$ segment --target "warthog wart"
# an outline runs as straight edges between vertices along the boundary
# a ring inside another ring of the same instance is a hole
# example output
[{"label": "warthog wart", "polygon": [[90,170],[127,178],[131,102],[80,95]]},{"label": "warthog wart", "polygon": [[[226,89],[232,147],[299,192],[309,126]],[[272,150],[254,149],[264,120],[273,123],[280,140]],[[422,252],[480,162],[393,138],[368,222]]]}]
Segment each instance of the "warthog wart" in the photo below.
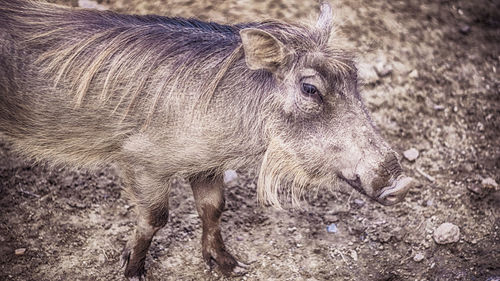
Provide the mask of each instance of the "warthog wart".
[{"label": "warthog wart", "polygon": [[137,208],[137,228],[124,248],[122,256],[126,277],[140,280],[144,275],[145,257],[154,234],[167,223],[170,186],[172,177],[183,177],[190,182],[203,227],[202,254],[205,261],[225,274],[241,273],[243,266],[225,248],[219,226],[224,204],[222,174],[227,169],[254,167],[258,170],[258,200],[279,208],[282,196],[287,196],[296,203],[303,193],[322,186],[333,186],[343,180],[360,192],[384,204],[390,205],[402,200],[411,185],[411,178],[404,176],[395,154],[377,132],[359,95],[357,71],[350,53],[337,46],[332,30],[332,12],[328,3],[322,3],[319,19],[314,27],[271,20],[231,25],[225,25],[190,19],[127,15],[106,11],[84,10],[25,0],[0,0],[0,130],[20,153],[37,160],[47,160],[51,163],[95,168],[112,163],[119,168],[126,192]]}]

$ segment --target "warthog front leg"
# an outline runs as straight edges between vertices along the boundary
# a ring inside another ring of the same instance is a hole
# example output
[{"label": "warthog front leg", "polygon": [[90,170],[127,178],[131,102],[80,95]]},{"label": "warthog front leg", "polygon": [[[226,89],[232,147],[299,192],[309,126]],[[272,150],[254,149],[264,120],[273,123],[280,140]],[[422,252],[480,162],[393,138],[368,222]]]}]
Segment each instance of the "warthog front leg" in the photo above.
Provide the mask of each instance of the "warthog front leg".
[{"label": "warthog front leg", "polygon": [[130,280],[136,281],[143,280],[146,272],[145,267],[145,260],[153,237],[159,229],[165,226],[168,220],[168,196],[170,189],[169,183],[165,183],[161,178],[145,174],[138,176],[130,176],[130,173],[126,178],[127,191],[136,203],[137,225],[134,234],[128,242],[123,250],[121,258],[122,266],[125,266],[125,276]]},{"label": "warthog front leg", "polygon": [[223,195],[223,183],[221,175],[216,177],[200,177],[192,179],[191,184],[196,204],[196,207],[202,222],[203,231],[202,236],[202,254],[205,261],[211,268],[215,265],[225,276],[238,275],[242,275],[246,273],[245,268],[247,266],[239,262],[226,250],[221,234],[220,225],[220,218],[222,214],[225,202]]}]

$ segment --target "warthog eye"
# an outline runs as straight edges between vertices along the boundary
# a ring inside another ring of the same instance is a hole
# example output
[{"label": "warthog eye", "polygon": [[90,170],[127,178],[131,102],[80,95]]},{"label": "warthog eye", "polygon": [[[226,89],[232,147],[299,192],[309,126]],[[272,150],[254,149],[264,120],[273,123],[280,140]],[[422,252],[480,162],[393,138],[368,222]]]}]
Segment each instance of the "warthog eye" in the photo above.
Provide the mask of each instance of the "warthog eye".
[{"label": "warthog eye", "polygon": [[302,83],[301,85],[302,89],[302,93],[307,96],[309,96],[316,99],[319,99],[319,101],[322,101],[322,98],[320,93],[316,87],[314,85],[306,83]]}]

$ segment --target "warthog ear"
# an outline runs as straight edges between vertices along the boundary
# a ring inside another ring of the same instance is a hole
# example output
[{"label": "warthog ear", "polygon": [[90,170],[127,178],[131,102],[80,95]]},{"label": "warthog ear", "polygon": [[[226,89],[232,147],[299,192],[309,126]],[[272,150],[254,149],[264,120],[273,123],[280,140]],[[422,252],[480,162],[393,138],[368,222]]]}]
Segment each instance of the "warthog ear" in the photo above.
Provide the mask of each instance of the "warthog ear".
[{"label": "warthog ear", "polygon": [[316,28],[321,31],[322,39],[326,42],[327,42],[330,36],[331,31],[333,26],[333,16],[332,9],[328,1],[327,2],[326,0],[321,2],[320,7],[320,14],[318,20],[316,24]]},{"label": "warthog ear", "polygon": [[283,44],[272,35],[265,31],[253,28],[248,28],[240,30],[240,35],[242,40],[245,56],[246,63],[249,68],[253,70],[264,69],[272,71],[276,71],[283,62],[285,57]]}]

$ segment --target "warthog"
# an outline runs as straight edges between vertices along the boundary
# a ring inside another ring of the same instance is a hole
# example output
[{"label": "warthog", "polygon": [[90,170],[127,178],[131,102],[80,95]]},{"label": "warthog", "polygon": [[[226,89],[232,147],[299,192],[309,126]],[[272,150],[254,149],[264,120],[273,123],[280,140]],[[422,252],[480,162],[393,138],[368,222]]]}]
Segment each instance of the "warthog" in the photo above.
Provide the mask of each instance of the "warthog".
[{"label": "warthog", "polygon": [[222,173],[228,169],[257,166],[258,174],[258,197],[261,202],[279,207],[283,193],[296,202],[305,191],[321,186],[331,186],[343,180],[360,192],[383,204],[389,205],[402,200],[411,184],[411,178],[404,176],[396,155],[376,131],[360,96],[357,86],[357,71],[350,54],[335,45],[330,35],[332,27],[332,12],[328,3],[322,3],[320,16],[314,27],[271,20],[231,25],[225,25],[190,19],[127,15],[110,12],[76,9],[25,0],[0,0],[0,130],[20,152],[36,160],[46,159],[51,163],[83,166],[93,168],[112,163],[120,169],[126,192],[136,207],[138,218],[136,230],[124,249],[122,256],[126,276],[132,279],[143,279],[145,257],[154,234],[167,223],[169,194],[172,177],[181,176],[190,182],[203,227],[202,254],[204,260],[228,275],[241,272],[243,266],[225,248],[219,226],[224,205]]}]

